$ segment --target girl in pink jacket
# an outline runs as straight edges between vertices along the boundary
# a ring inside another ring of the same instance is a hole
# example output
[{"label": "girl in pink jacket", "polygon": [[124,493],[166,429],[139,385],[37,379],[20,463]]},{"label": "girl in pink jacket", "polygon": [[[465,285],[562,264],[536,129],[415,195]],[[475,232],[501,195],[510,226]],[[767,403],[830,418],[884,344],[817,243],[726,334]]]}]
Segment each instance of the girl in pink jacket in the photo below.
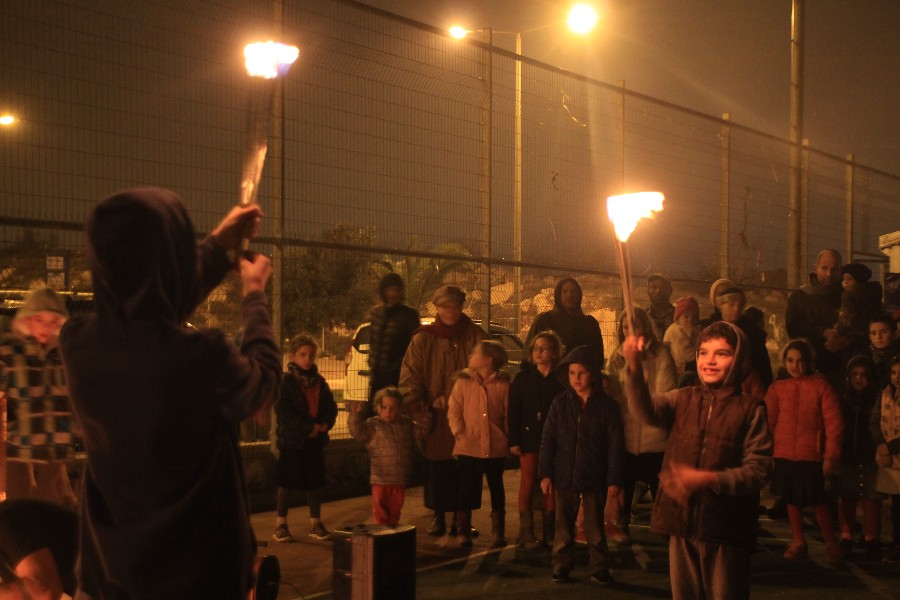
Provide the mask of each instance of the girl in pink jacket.
[{"label": "girl in pink jacket", "polygon": [[785,558],[795,559],[807,556],[807,545],[804,539],[802,513],[803,507],[812,506],[825,541],[827,559],[830,564],[840,563],[841,559],[835,535],[832,517],[825,499],[825,476],[833,474],[839,460],[843,434],[843,424],[839,402],[833,389],[823,376],[812,371],[812,350],[807,340],[797,339],[788,343],[783,352],[783,367],[781,376],[769,388],[765,398],[768,414],[769,425],[774,437],[774,456],[775,468],[772,485],[772,494],[785,499],[787,506],[793,541],[784,554]]}]

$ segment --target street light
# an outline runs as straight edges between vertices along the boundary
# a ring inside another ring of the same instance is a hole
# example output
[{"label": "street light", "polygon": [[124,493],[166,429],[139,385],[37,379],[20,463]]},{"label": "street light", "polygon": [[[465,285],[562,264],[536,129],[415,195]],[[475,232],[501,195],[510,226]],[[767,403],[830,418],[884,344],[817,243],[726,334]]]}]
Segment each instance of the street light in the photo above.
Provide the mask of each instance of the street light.
[{"label": "street light", "polygon": [[[514,290],[513,299],[516,306],[514,328],[517,334],[520,333],[520,322],[522,275],[521,271],[522,251],[522,167],[523,159],[522,124],[522,35],[556,26],[561,23],[552,23],[520,32],[500,31],[487,28],[482,29],[488,33],[488,45],[493,45],[492,33],[515,35],[516,47],[515,97],[514,206],[514,229],[513,252],[515,264],[514,269]],[[566,24],[571,31],[580,35],[586,35],[594,29],[599,19],[597,12],[591,5],[578,3],[569,10]],[[459,25],[455,25],[449,28],[449,34],[456,39],[462,39],[474,31]]]},{"label": "street light", "polygon": [[7,126],[14,124],[16,122],[16,118],[10,114],[7,114],[0,116],[0,125]]}]

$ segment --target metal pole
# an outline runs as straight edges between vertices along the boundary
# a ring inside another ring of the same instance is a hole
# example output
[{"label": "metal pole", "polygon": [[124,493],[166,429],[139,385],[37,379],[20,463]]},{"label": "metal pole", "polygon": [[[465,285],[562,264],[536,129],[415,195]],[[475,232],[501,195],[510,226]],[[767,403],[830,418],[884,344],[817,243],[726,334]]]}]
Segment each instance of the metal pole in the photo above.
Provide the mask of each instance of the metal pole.
[{"label": "metal pole", "polygon": [[854,193],[854,155],[848,153],[845,174],[845,246],[843,258],[845,265],[853,261],[853,215]]},{"label": "metal pole", "polygon": [[[800,265],[804,270],[810,264],[809,259],[809,192],[809,139],[804,139],[802,143],[801,161],[800,216]],[[804,273],[801,269],[800,274]]]},{"label": "metal pole", "polygon": [[723,113],[722,117],[723,121],[721,135],[721,180],[720,203],[720,249],[719,270],[721,278],[728,278],[730,262],[729,251],[730,221],[730,129],[729,123],[730,113]]},{"label": "metal pole", "polygon": [[789,288],[795,288],[799,286],[802,269],[800,260],[801,224],[800,206],[801,186],[801,146],[803,127],[803,44],[804,0],[792,0],[791,43],[790,131],[790,179],[787,242],[788,248],[787,265],[787,283]]},{"label": "metal pole", "polygon": [[523,156],[522,133],[522,36],[517,32],[516,37],[515,106],[515,164],[514,187],[514,233],[513,250],[515,263],[514,270],[514,299],[515,307],[514,330],[517,335],[521,335],[522,272],[520,264],[522,260],[522,170]]},{"label": "metal pole", "polygon": [[482,255],[486,262],[482,264],[486,272],[485,282],[486,288],[486,322],[485,331],[489,331],[491,321],[492,303],[491,293],[492,283],[492,265],[491,261],[492,249],[492,122],[493,107],[492,68],[493,45],[491,28],[485,28],[482,32],[484,40],[487,44],[487,48],[482,51],[483,82],[485,87],[485,104],[483,109],[482,188]]}]

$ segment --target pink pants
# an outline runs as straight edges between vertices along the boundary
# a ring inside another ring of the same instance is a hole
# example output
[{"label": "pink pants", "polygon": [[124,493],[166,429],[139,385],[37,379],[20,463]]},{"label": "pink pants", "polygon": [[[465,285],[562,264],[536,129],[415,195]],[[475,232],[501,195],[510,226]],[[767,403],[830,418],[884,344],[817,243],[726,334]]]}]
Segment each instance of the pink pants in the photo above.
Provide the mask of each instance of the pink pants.
[{"label": "pink pants", "polygon": [[[532,494],[537,484],[537,476],[538,456],[538,452],[528,452],[521,454],[519,458],[520,464],[520,486],[518,496],[518,511],[530,511]],[[555,510],[556,503],[554,494],[547,495],[543,495],[543,504],[542,511],[547,512]]]},{"label": "pink pants", "polygon": [[406,487],[403,485],[388,485],[372,484],[372,504],[374,517],[377,524],[394,526],[399,523],[400,515],[405,498],[405,493]]}]

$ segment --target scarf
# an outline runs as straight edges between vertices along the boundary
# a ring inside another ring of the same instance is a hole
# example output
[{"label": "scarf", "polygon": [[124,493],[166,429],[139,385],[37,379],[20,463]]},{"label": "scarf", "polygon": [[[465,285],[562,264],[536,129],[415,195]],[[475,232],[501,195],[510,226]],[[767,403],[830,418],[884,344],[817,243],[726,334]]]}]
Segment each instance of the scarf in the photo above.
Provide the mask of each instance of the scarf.
[{"label": "scarf", "polygon": [[449,326],[437,319],[431,324],[427,325],[423,325],[416,329],[414,335],[420,331],[439,338],[451,339],[460,338],[473,322],[467,315],[463,314],[458,322],[454,326]]},{"label": "scarf", "polygon": [[315,363],[310,370],[304,370],[300,366],[293,362],[288,362],[288,370],[300,383],[306,399],[310,417],[315,419],[317,415],[319,403],[319,395],[321,387],[321,377],[318,373]]}]

